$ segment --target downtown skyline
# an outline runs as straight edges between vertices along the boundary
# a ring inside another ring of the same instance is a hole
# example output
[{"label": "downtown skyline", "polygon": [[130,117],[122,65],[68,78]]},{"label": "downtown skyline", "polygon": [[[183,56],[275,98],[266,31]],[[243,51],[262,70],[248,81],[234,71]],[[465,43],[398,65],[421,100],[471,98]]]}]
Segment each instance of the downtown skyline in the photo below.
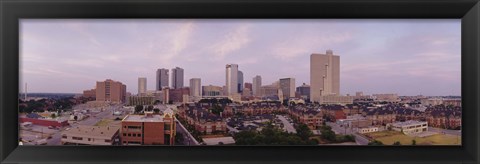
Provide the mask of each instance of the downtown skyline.
[{"label": "downtown skyline", "polygon": [[262,85],[268,85],[282,78],[296,78],[296,88],[304,83],[309,84],[309,56],[313,53],[322,53],[331,48],[342,60],[340,67],[341,95],[352,94],[359,90],[367,94],[378,93],[397,93],[401,95],[415,95],[422,94],[428,96],[460,95],[460,20],[21,20],[21,74],[20,93],[26,81],[30,92],[79,93],[95,85],[96,81],[111,79],[122,82],[127,85],[127,92],[136,93],[138,77],[147,77],[147,90],[155,90],[155,80],[156,70],[162,68],[171,69],[177,67],[184,68],[184,82],[186,87],[190,78],[201,78],[202,86],[210,85],[225,86],[225,64],[237,64],[244,75],[244,82],[252,83],[252,78],[259,74],[262,78]]}]

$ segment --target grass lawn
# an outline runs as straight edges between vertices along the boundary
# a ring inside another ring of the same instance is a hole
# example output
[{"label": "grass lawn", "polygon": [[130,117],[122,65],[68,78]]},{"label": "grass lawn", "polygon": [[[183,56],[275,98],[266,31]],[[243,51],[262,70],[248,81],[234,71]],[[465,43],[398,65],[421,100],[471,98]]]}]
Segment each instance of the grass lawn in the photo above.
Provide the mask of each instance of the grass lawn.
[{"label": "grass lawn", "polygon": [[379,132],[371,133],[366,136],[368,136],[373,139],[375,139],[382,142],[383,144],[387,145],[391,145],[395,142],[398,141],[403,145],[410,145],[412,144],[412,140],[416,140],[416,144],[419,145],[459,145],[461,142],[461,138],[460,136],[441,134],[436,134],[431,136],[425,137],[412,137],[396,131],[382,131],[384,132]]},{"label": "grass lawn", "polygon": [[99,121],[94,125],[97,126],[106,126],[110,124],[113,120],[109,119],[103,119]]}]

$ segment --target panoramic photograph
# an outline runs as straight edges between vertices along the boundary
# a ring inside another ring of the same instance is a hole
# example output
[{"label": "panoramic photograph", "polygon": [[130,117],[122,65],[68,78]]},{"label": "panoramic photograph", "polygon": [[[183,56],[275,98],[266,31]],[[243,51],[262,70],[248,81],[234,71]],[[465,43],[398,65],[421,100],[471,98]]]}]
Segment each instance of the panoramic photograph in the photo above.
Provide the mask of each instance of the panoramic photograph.
[{"label": "panoramic photograph", "polygon": [[133,145],[152,146],[330,146],[346,145],[369,146],[462,146],[461,47],[461,19],[455,19],[20,19],[20,29],[18,117],[19,136],[18,144],[24,146],[129,146]]}]

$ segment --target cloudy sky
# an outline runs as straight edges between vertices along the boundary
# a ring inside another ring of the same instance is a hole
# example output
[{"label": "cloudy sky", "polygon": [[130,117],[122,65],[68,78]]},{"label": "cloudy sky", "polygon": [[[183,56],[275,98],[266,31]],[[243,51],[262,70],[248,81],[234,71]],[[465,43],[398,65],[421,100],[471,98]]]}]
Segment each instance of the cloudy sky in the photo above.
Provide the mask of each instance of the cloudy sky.
[{"label": "cloudy sky", "polygon": [[203,85],[225,85],[225,65],[229,63],[239,64],[239,68],[244,74],[245,82],[251,82],[255,75],[262,76],[263,84],[271,84],[280,78],[295,77],[297,86],[309,82],[309,56],[313,53],[324,53],[328,48],[341,58],[341,94],[362,91],[367,94],[378,93],[397,93],[401,95],[460,95],[461,73],[461,28],[459,19],[439,20],[287,20],[191,20],[186,19],[128,20],[55,20],[27,19],[21,21],[20,43],[21,86],[28,82],[28,92],[71,93],[80,93],[84,90],[93,88],[96,81],[111,79],[120,81],[127,85],[127,92],[136,93],[138,77],[147,77],[147,90],[155,90],[155,71],[159,68],[171,69],[177,66],[185,69],[185,86],[190,78],[201,78]]}]

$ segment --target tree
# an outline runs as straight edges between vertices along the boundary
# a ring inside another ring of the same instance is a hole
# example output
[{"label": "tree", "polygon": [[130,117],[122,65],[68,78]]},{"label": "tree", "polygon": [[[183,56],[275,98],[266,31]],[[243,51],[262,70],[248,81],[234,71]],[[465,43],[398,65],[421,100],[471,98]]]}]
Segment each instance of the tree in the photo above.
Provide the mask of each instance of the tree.
[{"label": "tree", "polygon": [[392,144],[397,146],[402,144],[398,141],[397,141]]},{"label": "tree", "polygon": [[312,132],[306,124],[299,124],[296,129],[297,133],[297,137],[298,136],[303,140],[309,140],[309,139],[313,134]]},{"label": "tree", "polygon": [[138,105],[136,106],[135,107],[135,113],[138,114],[143,111],[143,106],[142,105]]},{"label": "tree", "polygon": [[384,145],[381,141],[375,140],[374,140],[370,142],[369,141],[368,145],[375,146],[379,146]]},{"label": "tree", "polygon": [[330,126],[323,126],[320,128],[321,136],[322,138],[329,141],[336,141],[336,134],[332,131]]},{"label": "tree", "polygon": [[56,114],[54,113],[52,113],[51,116],[51,118],[56,118]]},{"label": "tree", "polygon": [[155,108],[151,105],[147,106],[146,112],[147,111],[153,111],[153,108]]},{"label": "tree", "polygon": [[183,133],[176,133],[175,138],[175,142],[177,143],[181,143],[185,140],[184,139]]}]

